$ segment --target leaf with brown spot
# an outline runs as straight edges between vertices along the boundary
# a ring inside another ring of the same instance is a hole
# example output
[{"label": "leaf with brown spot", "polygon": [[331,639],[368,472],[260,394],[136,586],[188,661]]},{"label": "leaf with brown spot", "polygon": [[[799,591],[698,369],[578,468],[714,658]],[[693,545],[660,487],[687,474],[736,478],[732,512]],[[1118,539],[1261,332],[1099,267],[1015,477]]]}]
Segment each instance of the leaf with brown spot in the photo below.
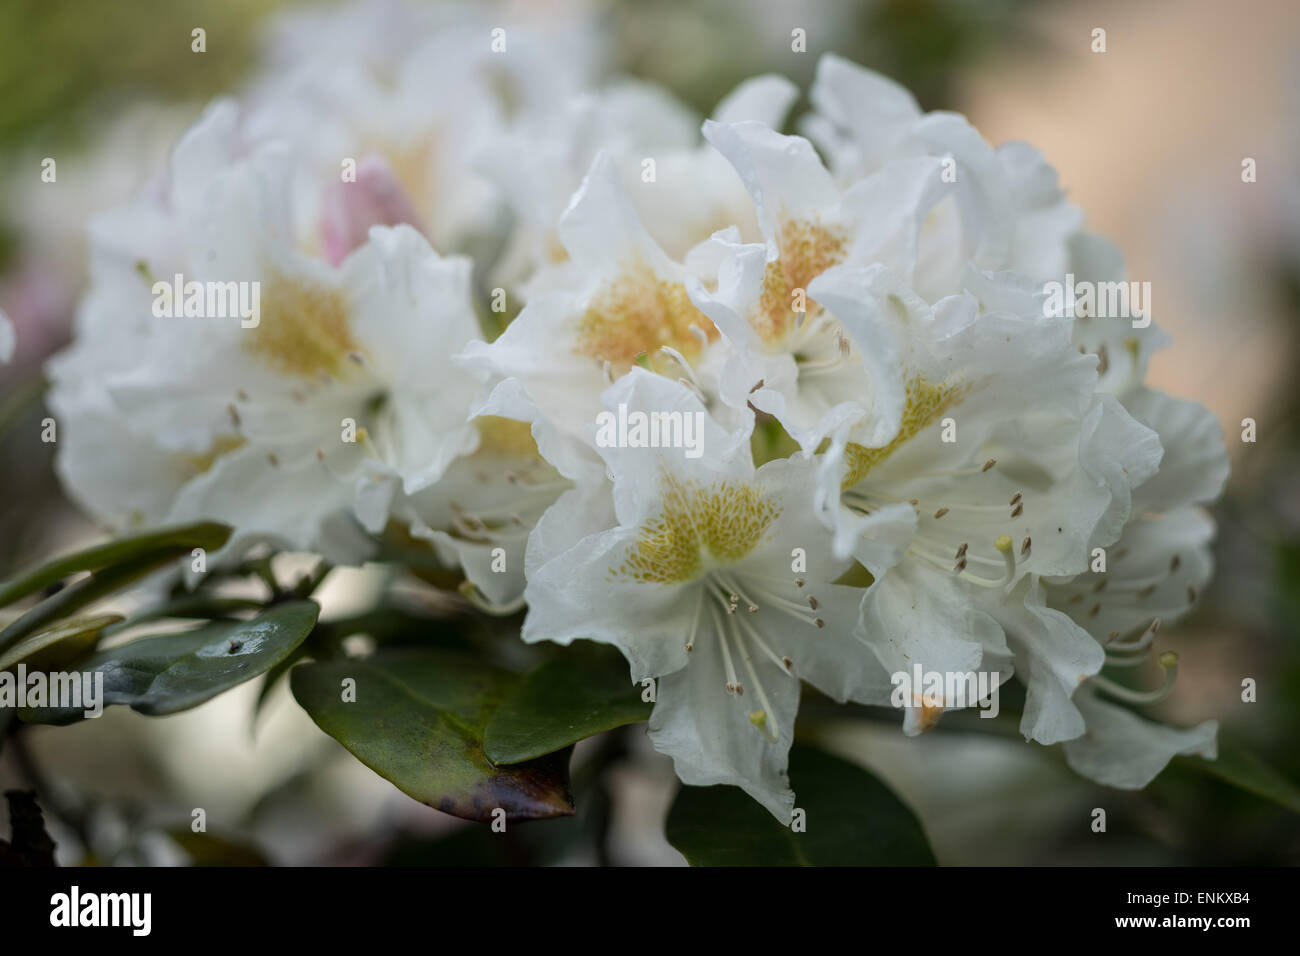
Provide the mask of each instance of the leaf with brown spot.
[{"label": "leaf with brown spot", "polygon": [[[520,677],[451,650],[395,647],[366,658],[315,662],[295,667],[290,678],[293,695],[318,725],[366,765],[416,800],[458,817],[487,823],[496,807],[505,810],[508,821],[571,816],[574,811],[568,783],[569,748],[546,757],[506,767],[496,767],[485,757],[483,741],[486,724],[503,698],[515,689]],[[343,701],[343,680],[355,679],[356,701]]]}]

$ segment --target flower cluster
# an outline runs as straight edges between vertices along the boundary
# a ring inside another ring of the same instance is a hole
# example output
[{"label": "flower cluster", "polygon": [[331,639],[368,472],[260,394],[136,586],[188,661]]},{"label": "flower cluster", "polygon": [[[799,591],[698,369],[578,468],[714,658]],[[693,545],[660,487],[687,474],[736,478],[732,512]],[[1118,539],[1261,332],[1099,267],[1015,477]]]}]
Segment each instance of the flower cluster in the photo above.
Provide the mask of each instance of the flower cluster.
[{"label": "flower cluster", "polygon": [[[237,529],[232,549],[263,540],[357,563],[393,534],[462,569],[475,602],[498,609],[525,608],[524,641],[601,640],[624,652],[634,681],[657,681],[649,737],[688,784],[738,784],[783,821],[795,805],[785,770],[803,681],[836,700],[889,707],[898,672],[986,673],[1025,684],[1022,734],[1042,744],[1062,743],[1073,768],[1110,786],[1143,787],[1176,752],[1214,756],[1215,724],[1179,731],[1133,712],[1168,692],[1175,659],[1159,655],[1167,686],[1143,692],[1102,672],[1151,660],[1159,628],[1187,611],[1210,576],[1211,523],[1200,507],[1218,496],[1228,469],[1218,425],[1205,409],[1143,387],[1147,359],[1165,341],[1154,325],[1047,308],[1045,283],[1124,281],[1122,256],[1083,225],[1042,155],[1024,143],[991,148],[959,114],[922,112],[905,89],[830,54],[821,59],[799,135],[782,135],[798,90],[777,75],[745,81],[702,124],[660,90],[638,83],[592,86],[587,47],[568,38],[483,23],[381,25],[405,45],[380,49],[346,19],[304,50],[285,44],[282,70],[258,83],[243,102],[216,102],[175,147],[167,170],[134,202],[97,219],[90,230],[93,281],[79,311],[75,343],[50,363],[61,480],[88,512],[118,528],[213,517]],[[903,709],[904,732],[921,733],[963,700],[927,698]],[[256,315],[208,314],[245,286],[255,288]],[[174,286],[187,302],[159,310],[157,297]]]}]

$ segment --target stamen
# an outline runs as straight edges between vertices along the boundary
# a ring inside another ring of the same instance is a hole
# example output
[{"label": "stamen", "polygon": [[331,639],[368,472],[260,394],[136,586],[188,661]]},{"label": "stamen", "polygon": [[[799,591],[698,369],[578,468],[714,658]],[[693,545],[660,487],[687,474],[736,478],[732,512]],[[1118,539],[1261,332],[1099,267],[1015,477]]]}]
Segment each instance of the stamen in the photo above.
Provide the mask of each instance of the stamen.
[{"label": "stamen", "polygon": [[751,722],[761,730],[769,741],[776,742],[777,736],[775,729],[767,718],[768,714],[773,712],[764,689],[743,642],[738,640],[738,646],[749,677],[753,681],[759,701],[762,707],[763,716],[760,720],[756,720],[753,713],[749,715]]},{"label": "stamen", "polygon": [[1006,570],[1006,582],[1014,581],[1015,575],[1015,566],[1014,545],[1013,540],[1008,536],[1004,535],[997,538],[994,543],[995,548],[1002,553],[1004,559]]},{"label": "stamen", "polygon": [[[727,679],[725,689],[728,693],[739,694],[743,692],[738,682],[727,639],[729,631],[722,621],[717,620],[717,630],[724,661],[724,667]],[[712,613],[717,614],[716,610]]]},{"label": "stamen", "polygon": [[[1139,654],[1147,650],[1153,643],[1155,635],[1159,630],[1161,625],[1161,618],[1155,618],[1147,628],[1137,639],[1128,642],[1115,640],[1108,640],[1107,653]],[[1117,637],[1120,632],[1111,632]]]},{"label": "stamen", "polygon": [[790,658],[777,655],[762,638],[755,628],[742,618],[740,619],[741,627],[771,661],[788,672],[793,672],[793,663]]},{"label": "stamen", "polygon": [[1172,652],[1164,652],[1157,658],[1158,663],[1165,673],[1164,683],[1160,688],[1143,692],[1122,686],[1100,675],[1091,678],[1097,683],[1098,688],[1114,698],[1123,702],[1141,706],[1156,704],[1168,697],[1172,690],[1177,674],[1177,655]]},{"label": "stamen", "polygon": [[695,638],[698,631],[700,616],[705,592],[705,588],[699,588],[697,591],[697,601],[695,613],[693,617],[692,626],[690,634],[685,645],[685,649],[688,653],[693,651]]}]

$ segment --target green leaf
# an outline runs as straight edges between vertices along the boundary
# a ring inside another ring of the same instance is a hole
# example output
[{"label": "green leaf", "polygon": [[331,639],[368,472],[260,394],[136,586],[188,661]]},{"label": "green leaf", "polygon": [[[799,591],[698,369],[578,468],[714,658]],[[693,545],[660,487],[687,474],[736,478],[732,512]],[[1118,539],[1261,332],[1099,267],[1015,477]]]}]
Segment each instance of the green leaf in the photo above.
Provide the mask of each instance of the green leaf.
[{"label": "green leaf", "polygon": [[230,536],[231,528],[211,521],[191,524],[162,528],[139,534],[122,537],[97,546],[54,559],[36,569],[0,584],[0,606],[6,605],[79,572],[100,570],[164,552],[175,557],[199,547],[209,551],[222,547]]},{"label": "green leaf", "polygon": [[[247,621],[215,622],[193,630],[140,639],[96,653],[79,665],[79,671],[103,674],[104,705],[127,705],[144,715],[161,716],[192,708],[231,688],[264,673],[289,654],[307,637],[315,623],[319,608],[313,601],[297,601],[280,604]],[[25,722],[66,724],[83,716],[81,708],[29,708],[18,711]]]},{"label": "green leaf", "polygon": [[227,526],[211,523],[201,523],[120,540],[56,560],[36,571],[0,587],[0,603],[6,603],[61,580],[69,574],[89,570],[91,574],[54,594],[30,609],[0,632],[0,650],[10,647],[31,633],[107,595],[117,591],[197,548],[216,549],[224,544],[231,531]]},{"label": "green leaf", "polygon": [[[413,798],[452,815],[479,821],[491,821],[494,809],[504,809],[508,820],[571,816],[574,810],[568,788],[568,753],[559,753],[534,761],[503,768],[494,767],[483,752],[483,732],[493,710],[519,681],[518,676],[450,650],[403,648],[383,650],[367,658],[333,660],[299,665],[290,674],[291,689],[298,701],[324,731],[337,740],[362,762]],[[344,701],[344,680],[354,680],[355,700]]]},{"label": "green leaf", "polygon": [[1180,764],[1220,779],[1240,789],[1244,790],[1296,813],[1300,813],[1300,787],[1252,753],[1239,747],[1227,744],[1221,739],[1219,757],[1215,760],[1208,760],[1198,757],[1181,757],[1175,758]]},{"label": "green leaf", "polygon": [[641,700],[641,688],[629,681],[627,666],[619,653],[608,647],[596,645],[574,648],[535,669],[503,701],[488,721],[484,739],[486,755],[496,764],[514,764],[550,754],[596,734],[648,719],[653,705]]},{"label": "green leaf", "polygon": [[195,619],[208,620],[231,617],[242,611],[261,611],[267,606],[267,602],[248,598],[218,596],[200,591],[180,597],[140,611],[107,629],[106,636],[111,636],[137,627],[142,624],[152,621],[171,619]]},{"label": "green leaf", "polygon": [[28,637],[0,654],[0,671],[8,670],[25,661],[29,670],[57,671],[93,650],[105,628],[122,620],[121,615],[108,614],[66,620]]},{"label": "green leaf", "polygon": [[682,787],[669,813],[666,826],[668,841],[696,866],[934,865],[935,860],[919,820],[905,804],[872,774],[855,765],[812,748],[796,745],[791,751],[789,772],[796,795],[796,807],[806,812],[806,832],[797,832],[779,823],[767,810],[738,788],[729,786]]}]

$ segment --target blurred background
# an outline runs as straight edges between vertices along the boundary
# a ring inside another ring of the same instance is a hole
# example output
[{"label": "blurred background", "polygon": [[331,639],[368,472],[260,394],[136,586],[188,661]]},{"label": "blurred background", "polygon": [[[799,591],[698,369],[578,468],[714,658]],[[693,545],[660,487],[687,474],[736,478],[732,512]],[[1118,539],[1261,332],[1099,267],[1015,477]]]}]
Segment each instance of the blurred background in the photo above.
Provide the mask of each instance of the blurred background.
[{"label": "blurred background", "polygon": [[[1300,388],[1294,376],[1300,309],[1300,6],[1285,0],[1257,0],[1246,8],[1213,0],[1147,0],[1143,3],[1012,0],[660,0],[532,1],[528,13],[589,24],[608,46],[606,72],[656,80],[704,116],[740,79],[779,71],[807,89],[819,54],[833,50],[911,88],[924,108],[960,110],[993,144],[1024,138],[1042,149],[1092,230],[1114,239],[1127,255],[1130,278],[1153,284],[1155,319],[1174,340],[1152,363],[1151,385],[1208,405],[1223,425],[1233,474],[1215,513],[1217,575],[1195,614],[1161,637],[1181,654],[1178,685],[1162,716],[1181,725],[1216,717],[1224,738],[1261,757],[1294,782],[1300,775]],[[35,769],[0,751],[0,789],[22,785],[34,771],[62,806],[46,813],[62,862],[478,863],[684,863],[661,833],[676,784],[668,761],[650,752],[639,729],[580,748],[579,763],[604,770],[602,797],[575,823],[533,825],[503,841],[414,802],[345,754],[280,689],[253,726],[254,682],[184,715],[152,720],[118,708],[73,728],[30,731]],[[215,94],[237,92],[267,54],[267,20],[293,8],[331,6],[290,0],[5,0],[0,18],[0,307],[17,326],[17,353],[0,374],[0,577],[99,533],[61,496],[41,434],[41,362],[66,340],[85,270],[83,228],[88,216],[124,201],[162,166],[171,143]],[[1294,864],[1300,861],[1300,817],[1178,761],[1140,794],[1104,789],[1071,774],[1058,752],[946,724],[921,739],[906,739],[892,726],[846,718],[821,731],[827,747],[878,772],[917,811],[945,864]],[[198,845],[183,836],[193,807],[205,808],[213,838]],[[606,835],[603,853],[568,840],[565,833],[594,825]],[[208,53],[197,62],[189,51],[192,27],[206,28]],[[1110,826],[1104,838],[1088,828],[1091,807],[1106,807]],[[41,158],[58,157],[58,184],[40,182]],[[790,29],[807,29],[807,53],[791,53]],[[1241,701],[1241,682],[1249,676],[1259,685],[1256,703]],[[1257,443],[1240,441],[1244,417],[1258,423]],[[1256,160],[1257,182],[1242,183],[1242,160]],[[1093,29],[1106,30],[1106,53],[1092,52]]]}]

